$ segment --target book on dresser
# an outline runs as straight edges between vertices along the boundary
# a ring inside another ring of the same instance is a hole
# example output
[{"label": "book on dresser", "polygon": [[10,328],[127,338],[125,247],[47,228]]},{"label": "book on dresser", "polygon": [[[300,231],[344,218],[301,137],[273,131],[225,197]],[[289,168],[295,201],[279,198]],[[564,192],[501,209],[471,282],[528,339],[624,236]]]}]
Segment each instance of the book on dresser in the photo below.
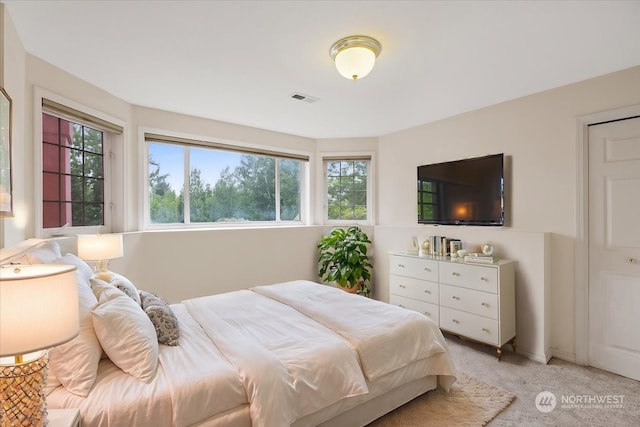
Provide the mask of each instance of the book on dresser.
[{"label": "book on dresser", "polygon": [[390,303],[425,314],[440,326],[441,330],[478,341],[495,347],[499,358],[504,344],[511,343],[515,351],[516,321],[515,298],[515,262],[491,257],[490,261],[480,257],[485,261],[467,262],[463,259],[453,259],[446,257],[422,256],[409,252],[391,252],[390,257],[390,270],[389,285]]}]

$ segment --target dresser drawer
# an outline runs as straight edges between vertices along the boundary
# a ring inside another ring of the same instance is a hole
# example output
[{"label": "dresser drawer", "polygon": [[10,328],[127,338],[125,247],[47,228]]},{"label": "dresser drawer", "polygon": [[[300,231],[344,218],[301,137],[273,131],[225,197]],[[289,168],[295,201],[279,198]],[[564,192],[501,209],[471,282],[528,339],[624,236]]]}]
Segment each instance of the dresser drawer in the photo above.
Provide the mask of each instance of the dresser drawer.
[{"label": "dresser drawer", "polygon": [[487,292],[497,293],[498,276],[498,272],[496,268],[479,265],[473,265],[458,263],[447,263],[443,262],[440,266],[440,283],[450,284]]},{"label": "dresser drawer", "polygon": [[498,294],[489,293],[450,285],[441,284],[440,287],[440,305],[446,307],[463,311],[498,320]]},{"label": "dresser drawer", "polygon": [[441,329],[462,335],[474,339],[478,341],[496,346],[501,346],[499,335],[499,321],[472,314],[444,307],[440,307],[440,325]]},{"label": "dresser drawer", "polygon": [[436,282],[438,281],[438,261],[434,260],[424,259],[412,257],[396,256],[391,256],[390,273],[393,275],[398,275],[406,277],[411,277]]},{"label": "dresser drawer", "polygon": [[407,277],[392,275],[390,277],[389,290],[390,294],[399,295],[435,304],[439,304],[438,291],[438,284],[436,283]]},{"label": "dresser drawer", "polygon": [[430,318],[438,325],[439,323],[439,309],[438,305],[425,302],[397,295],[390,295],[390,303],[394,305],[418,312],[425,315]]}]

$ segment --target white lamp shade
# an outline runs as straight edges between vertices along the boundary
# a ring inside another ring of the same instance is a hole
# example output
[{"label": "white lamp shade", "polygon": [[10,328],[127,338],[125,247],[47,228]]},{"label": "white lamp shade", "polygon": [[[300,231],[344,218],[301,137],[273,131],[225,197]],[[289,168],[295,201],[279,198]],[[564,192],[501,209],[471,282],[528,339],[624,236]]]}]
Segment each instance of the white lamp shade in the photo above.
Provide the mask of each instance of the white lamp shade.
[{"label": "white lamp shade", "polygon": [[341,75],[348,79],[359,79],[364,77],[369,74],[375,65],[376,55],[372,50],[366,47],[361,47],[356,46],[343,49],[336,55],[335,60],[336,68]]},{"label": "white lamp shade", "polygon": [[79,310],[76,267],[68,265],[13,265],[0,267],[0,357],[21,355],[56,346],[73,339],[79,333]]},{"label": "white lamp shade", "polygon": [[78,235],[78,255],[81,259],[94,261],[103,260],[107,260],[122,257],[123,255],[123,243],[122,234],[98,234],[96,235]]}]

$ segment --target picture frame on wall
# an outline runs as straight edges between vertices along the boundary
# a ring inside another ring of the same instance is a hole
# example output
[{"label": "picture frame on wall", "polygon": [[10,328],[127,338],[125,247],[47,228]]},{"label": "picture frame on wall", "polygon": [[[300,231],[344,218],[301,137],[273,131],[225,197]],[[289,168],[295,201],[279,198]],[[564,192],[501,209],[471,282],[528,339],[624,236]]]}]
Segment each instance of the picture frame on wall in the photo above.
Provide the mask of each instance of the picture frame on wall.
[{"label": "picture frame on wall", "polygon": [[13,217],[12,182],[12,162],[11,157],[12,143],[11,139],[12,135],[12,101],[5,89],[0,86],[0,218],[9,217]]}]

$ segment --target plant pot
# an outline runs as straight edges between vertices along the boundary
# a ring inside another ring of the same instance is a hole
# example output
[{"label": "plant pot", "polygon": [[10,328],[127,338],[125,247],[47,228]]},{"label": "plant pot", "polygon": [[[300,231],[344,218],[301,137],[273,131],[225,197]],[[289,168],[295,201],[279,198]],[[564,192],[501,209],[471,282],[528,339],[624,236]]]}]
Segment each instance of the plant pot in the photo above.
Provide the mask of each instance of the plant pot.
[{"label": "plant pot", "polygon": [[336,283],[335,286],[349,293],[353,293],[353,294],[357,293],[361,286],[363,282],[364,281],[360,280],[356,282],[356,284],[349,286],[342,286]]}]

